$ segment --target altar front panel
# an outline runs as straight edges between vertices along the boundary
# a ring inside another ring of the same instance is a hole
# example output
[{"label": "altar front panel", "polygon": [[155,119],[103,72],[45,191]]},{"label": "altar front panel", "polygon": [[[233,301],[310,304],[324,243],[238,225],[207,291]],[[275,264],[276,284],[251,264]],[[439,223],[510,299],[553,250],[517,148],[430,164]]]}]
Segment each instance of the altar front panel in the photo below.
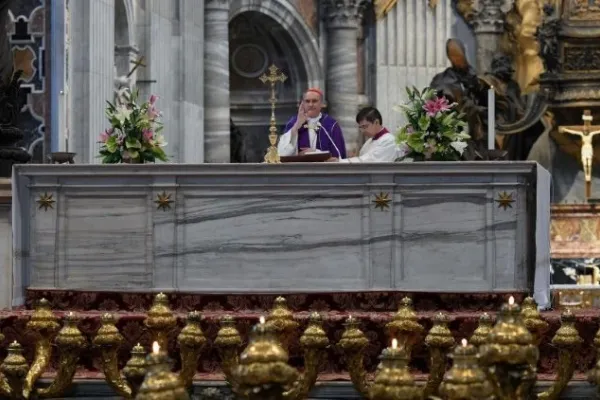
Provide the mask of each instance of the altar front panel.
[{"label": "altar front panel", "polygon": [[[531,290],[536,246],[531,240],[536,224],[536,163],[417,163],[348,165],[331,164],[239,165],[95,165],[53,166],[23,165],[15,168],[13,208],[15,223],[14,254],[22,254],[14,263],[16,303],[26,288],[122,291],[246,292],[267,293],[385,290],[456,292]],[[51,195],[52,204],[44,209],[40,199]],[[504,207],[497,201],[502,196],[508,196]]]}]

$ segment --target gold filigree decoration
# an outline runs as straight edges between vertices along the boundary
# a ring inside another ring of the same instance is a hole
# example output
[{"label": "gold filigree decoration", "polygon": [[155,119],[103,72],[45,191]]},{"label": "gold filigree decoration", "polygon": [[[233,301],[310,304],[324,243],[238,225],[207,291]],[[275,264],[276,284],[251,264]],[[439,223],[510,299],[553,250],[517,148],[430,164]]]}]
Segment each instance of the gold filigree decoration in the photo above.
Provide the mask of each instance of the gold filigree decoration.
[{"label": "gold filigree decoration", "polygon": [[[374,6],[377,19],[380,19],[386,16],[397,4],[398,0],[374,0]],[[435,9],[439,2],[439,0],[428,0],[428,5],[431,10]]]},{"label": "gold filigree decoration", "polygon": [[494,201],[498,204],[498,208],[502,208],[505,210],[508,208],[512,208],[512,203],[515,201],[513,197],[513,193],[503,192],[502,192],[498,194],[498,198]]},{"label": "gold filigree decoration", "polygon": [[163,192],[157,195],[157,199],[155,202],[157,205],[157,209],[160,210],[166,211],[170,209],[171,209],[171,204],[175,201],[171,199],[171,194],[167,194],[167,193],[163,191]]},{"label": "gold filigree decoration", "polygon": [[380,192],[380,193],[375,195],[375,199],[373,201],[374,204],[376,209],[380,209],[382,211],[389,209],[389,203],[391,202],[391,198],[389,194],[387,193]]},{"label": "gold filigree decoration", "polygon": [[38,201],[37,199],[38,206],[39,204],[39,209],[44,209],[46,212],[49,208],[53,210],[55,201],[52,194],[45,193],[40,195]]}]

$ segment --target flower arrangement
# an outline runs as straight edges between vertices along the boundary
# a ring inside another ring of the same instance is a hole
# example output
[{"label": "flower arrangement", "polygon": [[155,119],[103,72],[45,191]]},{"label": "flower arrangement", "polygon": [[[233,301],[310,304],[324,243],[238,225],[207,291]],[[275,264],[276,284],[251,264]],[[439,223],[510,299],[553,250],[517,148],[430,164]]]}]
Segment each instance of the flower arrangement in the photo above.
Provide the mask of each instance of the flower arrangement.
[{"label": "flower arrangement", "polygon": [[420,92],[415,87],[406,89],[408,94],[408,102],[396,109],[405,114],[409,123],[400,128],[396,136],[399,154],[397,161],[431,160],[436,161],[459,161],[468,144],[467,142],[470,137],[465,131],[467,124],[463,115],[455,110],[456,103],[450,104],[445,97],[438,97],[435,90],[427,87]]},{"label": "flower arrangement", "polygon": [[106,115],[112,127],[100,134],[101,147],[99,153],[103,163],[142,163],[169,160],[163,149],[167,144],[160,133],[163,128],[162,124],[159,120],[161,114],[155,106],[158,97],[154,95],[150,96],[149,100],[140,105],[137,104],[139,94],[137,90],[133,91],[126,89],[122,95],[122,99],[114,104],[107,101]]}]

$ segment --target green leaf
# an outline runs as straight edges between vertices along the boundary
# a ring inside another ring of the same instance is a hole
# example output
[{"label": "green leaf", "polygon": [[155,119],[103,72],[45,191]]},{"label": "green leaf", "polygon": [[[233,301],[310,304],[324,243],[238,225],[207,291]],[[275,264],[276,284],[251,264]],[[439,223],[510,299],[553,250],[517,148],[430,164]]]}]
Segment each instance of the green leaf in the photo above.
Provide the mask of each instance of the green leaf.
[{"label": "green leaf", "polygon": [[429,127],[430,123],[430,120],[426,115],[422,115],[418,122],[418,126],[421,131],[427,131]]},{"label": "green leaf", "polygon": [[140,149],[142,146],[140,141],[134,137],[128,137],[126,141],[126,148],[129,149]]}]

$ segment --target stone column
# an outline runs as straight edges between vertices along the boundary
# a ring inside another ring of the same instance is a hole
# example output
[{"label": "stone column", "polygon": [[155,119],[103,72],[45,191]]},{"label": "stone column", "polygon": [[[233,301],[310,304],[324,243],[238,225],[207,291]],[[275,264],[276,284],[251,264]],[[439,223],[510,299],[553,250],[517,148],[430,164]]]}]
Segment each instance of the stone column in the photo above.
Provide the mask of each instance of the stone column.
[{"label": "stone column", "polygon": [[11,212],[11,205],[12,201],[11,190],[11,184],[10,179],[4,178],[0,178],[0,260],[1,264],[0,283],[0,309],[12,308],[13,260],[12,237]]},{"label": "stone column", "polygon": [[499,51],[499,44],[504,30],[505,20],[505,16],[512,6],[513,0],[475,0],[473,7],[473,16],[471,21],[477,44],[476,70],[480,73],[490,70],[493,57],[496,52]]},{"label": "stone column", "polygon": [[348,152],[355,152],[359,142],[358,138],[359,134],[355,119],[359,107],[358,84],[358,54],[357,43],[364,4],[363,0],[324,0],[328,44],[326,82],[326,90],[325,94],[329,112],[333,118],[337,120],[341,127],[344,135]]},{"label": "stone column", "polygon": [[229,72],[229,40],[228,36],[229,0],[206,0],[204,12],[204,134],[204,161],[208,163],[230,163],[230,107]]}]

